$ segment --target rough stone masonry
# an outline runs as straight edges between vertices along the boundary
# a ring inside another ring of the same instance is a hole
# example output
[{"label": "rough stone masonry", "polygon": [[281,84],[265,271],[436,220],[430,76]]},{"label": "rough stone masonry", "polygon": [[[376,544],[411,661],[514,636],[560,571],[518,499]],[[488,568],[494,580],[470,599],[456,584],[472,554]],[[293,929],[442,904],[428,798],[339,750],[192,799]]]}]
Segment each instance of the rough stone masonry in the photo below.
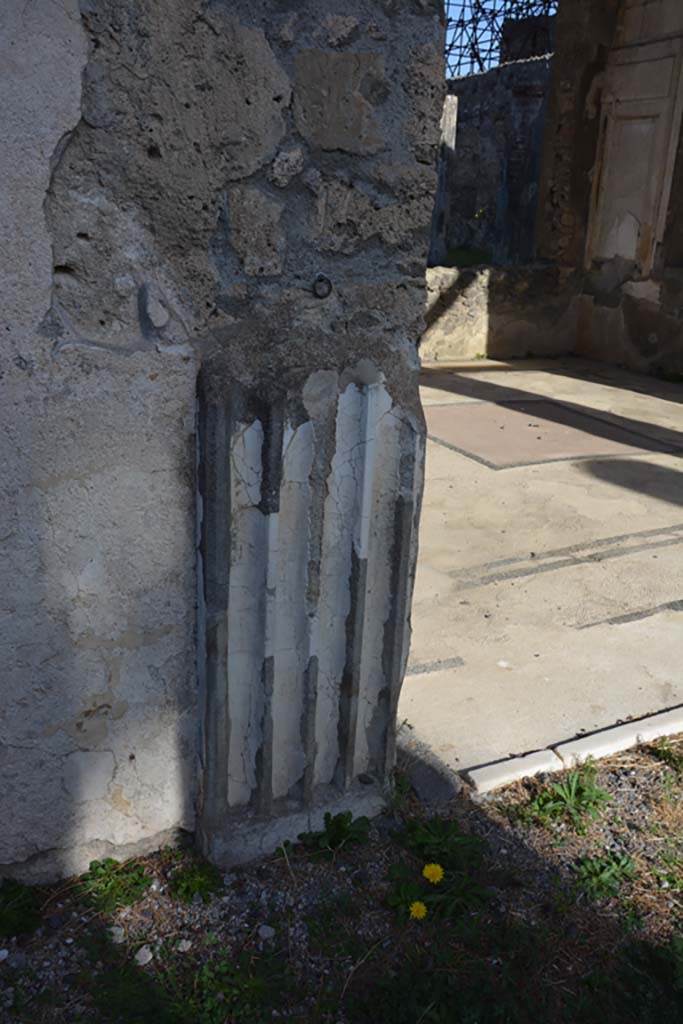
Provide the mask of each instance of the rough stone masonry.
[{"label": "rough stone masonry", "polygon": [[405,663],[421,480],[423,426],[415,379],[443,78],[440,3],[431,0],[270,0],[256,4],[242,0],[7,0],[0,10],[2,248],[0,623],[2,698],[0,717],[0,874],[42,880],[81,870],[93,856],[127,854],[158,846],[181,828],[197,831],[204,850],[220,863],[244,860],[317,820],[326,808],[377,809],[392,760],[395,708]]}]

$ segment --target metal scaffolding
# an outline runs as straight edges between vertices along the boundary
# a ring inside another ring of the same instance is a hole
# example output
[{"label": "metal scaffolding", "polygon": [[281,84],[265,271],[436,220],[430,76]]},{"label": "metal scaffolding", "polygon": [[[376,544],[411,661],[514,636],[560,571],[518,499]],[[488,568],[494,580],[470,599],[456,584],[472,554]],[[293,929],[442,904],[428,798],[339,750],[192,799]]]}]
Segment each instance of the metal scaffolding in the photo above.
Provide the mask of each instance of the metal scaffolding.
[{"label": "metal scaffolding", "polygon": [[[449,77],[459,77],[484,71],[506,61],[534,55],[530,51],[543,52],[548,39],[547,51],[551,49],[549,20],[556,12],[558,0],[446,0],[447,33],[446,50],[447,73]],[[517,23],[518,30],[513,46],[506,38],[511,20]],[[524,30],[529,35],[528,45],[524,48],[523,41]],[[522,34],[522,46],[520,48],[520,29]]]}]

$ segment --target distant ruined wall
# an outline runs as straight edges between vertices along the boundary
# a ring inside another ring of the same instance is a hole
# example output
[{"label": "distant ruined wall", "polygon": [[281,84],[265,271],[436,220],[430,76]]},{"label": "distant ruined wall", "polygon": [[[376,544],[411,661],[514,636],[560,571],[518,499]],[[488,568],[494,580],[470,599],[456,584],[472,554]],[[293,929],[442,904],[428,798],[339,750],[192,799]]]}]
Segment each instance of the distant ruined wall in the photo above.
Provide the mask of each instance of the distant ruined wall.
[{"label": "distant ruined wall", "polygon": [[552,60],[546,58],[536,58],[494,68],[482,74],[448,80],[448,94],[457,97],[457,123],[455,149],[444,186],[448,194],[448,210],[445,229],[445,251],[461,248],[484,250],[491,264],[503,265],[527,262],[533,258],[534,238],[545,108],[550,84]]},{"label": "distant ruined wall", "polygon": [[420,492],[423,425],[418,401],[416,343],[422,327],[424,271],[443,85],[441,11],[437,0],[351,0],[340,15],[331,0],[187,0],[161,4],[155,0],[10,0],[0,9],[3,145],[0,149],[0,185],[7,226],[2,249],[2,542],[0,550],[3,691],[0,874],[44,879],[82,869],[93,856],[136,852],[168,840],[177,828],[198,829],[204,850],[221,863],[250,857],[337,804],[378,809],[393,756],[393,718],[404,666]]},{"label": "distant ruined wall", "polygon": [[508,270],[483,267],[460,271],[429,270],[428,330],[422,339],[422,358],[441,361],[480,353],[503,357],[572,353],[678,379],[683,375],[683,139],[680,128],[683,105],[683,5],[677,0],[561,0],[556,21],[556,44],[543,147],[536,235],[536,263]]}]

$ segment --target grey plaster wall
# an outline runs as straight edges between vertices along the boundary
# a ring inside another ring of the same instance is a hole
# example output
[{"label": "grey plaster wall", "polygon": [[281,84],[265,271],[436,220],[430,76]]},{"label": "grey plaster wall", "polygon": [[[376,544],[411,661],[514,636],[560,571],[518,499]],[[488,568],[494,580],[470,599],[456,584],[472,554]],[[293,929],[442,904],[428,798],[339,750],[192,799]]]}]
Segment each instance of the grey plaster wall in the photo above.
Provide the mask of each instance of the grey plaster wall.
[{"label": "grey plaster wall", "polygon": [[[442,87],[442,26],[438,3],[353,0],[341,14],[327,1],[205,2],[9,0],[0,13],[3,140],[0,170],[5,237],[2,249],[2,523],[0,555],[3,686],[0,744],[2,766],[0,872],[41,879],[82,869],[93,855],[142,850],[200,822],[204,846],[217,860],[240,859],[266,844],[273,819],[294,813],[287,832],[359,786],[366,806],[378,807],[392,758],[392,722],[407,650],[408,612],[421,484],[422,421],[415,382]],[[311,673],[327,658],[320,687]]]}]

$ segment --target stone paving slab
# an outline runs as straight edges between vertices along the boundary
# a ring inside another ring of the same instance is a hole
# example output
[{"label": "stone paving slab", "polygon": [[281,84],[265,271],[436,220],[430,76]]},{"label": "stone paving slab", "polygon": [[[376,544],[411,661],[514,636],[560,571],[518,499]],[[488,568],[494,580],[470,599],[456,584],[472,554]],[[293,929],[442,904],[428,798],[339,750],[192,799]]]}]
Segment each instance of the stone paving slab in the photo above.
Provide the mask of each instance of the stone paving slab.
[{"label": "stone paving slab", "polygon": [[672,447],[634,430],[625,429],[603,418],[539,398],[530,400],[443,406],[430,405],[425,411],[429,437],[434,440],[497,469],[555,461],[594,457],[631,455],[651,451],[662,453],[673,451]]}]

